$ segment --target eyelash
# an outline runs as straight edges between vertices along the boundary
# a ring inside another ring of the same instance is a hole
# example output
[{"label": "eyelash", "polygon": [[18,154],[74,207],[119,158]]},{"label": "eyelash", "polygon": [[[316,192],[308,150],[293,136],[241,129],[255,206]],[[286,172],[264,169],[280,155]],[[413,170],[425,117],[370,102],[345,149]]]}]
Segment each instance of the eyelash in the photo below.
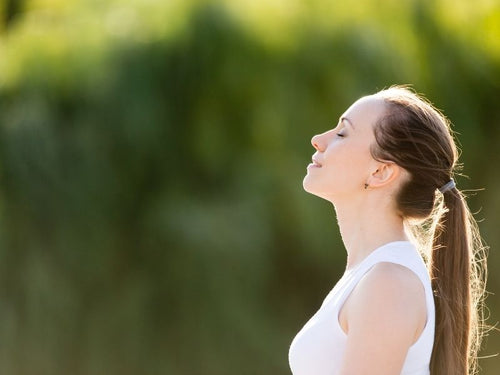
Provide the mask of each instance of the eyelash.
[{"label": "eyelash", "polygon": [[339,132],[340,133],[335,134],[339,137],[345,137],[345,135]]}]

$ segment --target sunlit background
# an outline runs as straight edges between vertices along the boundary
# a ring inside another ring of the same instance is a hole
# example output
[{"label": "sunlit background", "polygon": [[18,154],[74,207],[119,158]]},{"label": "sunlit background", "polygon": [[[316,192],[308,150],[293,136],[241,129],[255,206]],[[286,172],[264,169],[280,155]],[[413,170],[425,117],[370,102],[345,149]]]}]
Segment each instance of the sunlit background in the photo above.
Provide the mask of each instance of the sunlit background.
[{"label": "sunlit background", "polygon": [[[290,340],[316,310],[344,269],[345,257],[331,205],[304,192],[301,183],[312,153],[311,135],[332,128],[340,114],[357,98],[394,84],[411,84],[451,118],[461,144],[465,176],[457,179],[461,189],[480,189],[468,200],[490,249],[489,306],[492,326],[500,319],[500,246],[500,1],[490,0],[359,0],[355,1],[285,0],[0,0],[0,373],[8,375],[156,375],[290,374],[287,359]],[[484,343],[481,375],[500,374],[500,334],[492,332]]]}]

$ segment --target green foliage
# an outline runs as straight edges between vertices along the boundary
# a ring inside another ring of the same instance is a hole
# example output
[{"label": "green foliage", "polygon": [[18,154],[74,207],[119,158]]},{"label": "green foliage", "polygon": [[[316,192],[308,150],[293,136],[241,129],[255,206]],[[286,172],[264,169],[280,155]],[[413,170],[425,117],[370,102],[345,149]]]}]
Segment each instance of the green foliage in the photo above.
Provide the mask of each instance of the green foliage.
[{"label": "green foliage", "polygon": [[[410,2],[322,2],[304,2],[156,1],[31,1],[26,1],[0,36],[0,372],[8,374],[288,374],[287,349],[294,334],[313,312],[344,268],[344,255],[331,208],[302,192],[301,183],[311,152],[309,137],[332,126],[342,111],[358,97],[394,83],[413,83],[452,119],[463,146],[463,161],[470,180],[459,180],[462,188],[489,188],[470,201],[475,211],[484,206],[482,232],[493,249],[500,244],[495,226],[500,200],[497,188],[498,100],[500,69],[499,7],[480,1],[472,5],[464,1]],[[484,374],[497,374],[499,366],[492,360],[483,360]],[[460,25],[463,9],[475,11],[466,27]],[[498,351],[498,338],[492,337],[485,354]],[[492,272],[489,290],[499,289],[500,278]],[[498,318],[499,305],[491,301],[492,316]],[[492,252],[490,268],[500,265],[498,257]]]}]

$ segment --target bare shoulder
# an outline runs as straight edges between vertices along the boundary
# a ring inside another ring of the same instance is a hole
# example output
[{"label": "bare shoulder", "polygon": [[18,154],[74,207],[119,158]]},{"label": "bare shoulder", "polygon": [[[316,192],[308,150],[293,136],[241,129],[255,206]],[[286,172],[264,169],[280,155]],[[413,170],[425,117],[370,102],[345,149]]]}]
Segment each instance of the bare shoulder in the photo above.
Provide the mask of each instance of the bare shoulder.
[{"label": "bare shoulder", "polygon": [[[377,375],[400,374],[408,349],[417,340],[425,326],[426,319],[425,290],[419,278],[412,270],[400,265],[385,262],[377,264],[368,271],[356,286],[342,307],[339,319],[342,327],[347,335],[346,349],[340,374],[372,374]],[[364,361],[358,361],[361,356]]]},{"label": "bare shoulder", "polygon": [[362,278],[346,301],[344,318],[347,330],[356,325],[366,328],[367,323],[371,329],[376,329],[378,325],[383,329],[388,329],[387,324],[402,333],[406,333],[413,343],[425,325],[426,317],[426,307],[424,286],[417,275],[411,270],[401,265],[387,262],[381,262],[372,267]]},{"label": "bare shoulder", "polygon": [[367,288],[372,292],[379,293],[395,291],[404,292],[413,295],[419,292],[424,293],[424,288],[422,283],[418,276],[413,271],[406,267],[398,264],[387,262],[380,262],[373,266],[364,276],[360,281],[357,287],[361,289]]}]

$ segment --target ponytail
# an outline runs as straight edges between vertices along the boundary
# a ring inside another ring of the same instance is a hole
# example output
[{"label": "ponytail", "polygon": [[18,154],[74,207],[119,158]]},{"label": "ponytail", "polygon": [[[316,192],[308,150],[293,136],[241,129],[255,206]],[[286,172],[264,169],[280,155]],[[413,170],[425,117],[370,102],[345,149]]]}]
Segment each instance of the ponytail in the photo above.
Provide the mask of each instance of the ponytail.
[{"label": "ponytail", "polygon": [[476,223],[466,204],[464,195],[455,188],[443,194],[443,208],[437,222],[432,240],[432,250],[429,262],[429,269],[435,297],[436,319],[435,339],[431,362],[431,375],[460,375],[475,374],[477,370],[477,355],[480,345],[483,316],[482,302],[486,275],[486,264],[485,249],[481,241]]},{"label": "ponytail", "polygon": [[435,299],[436,315],[435,337],[430,366],[431,375],[472,375],[477,373],[477,356],[484,331],[483,320],[483,300],[485,292],[486,268],[486,250],[482,243],[476,223],[466,204],[465,197],[455,186],[450,177],[461,166],[458,162],[458,152],[454,141],[450,124],[446,117],[424,98],[404,87],[395,86],[375,94],[384,100],[387,112],[378,119],[374,127],[375,142],[372,146],[371,153],[376,160],[391,160],[407,171],[409,177],[401,186],[395,198],[400,215],[404,218],[410,233],[416,239],[427,259]]}]

